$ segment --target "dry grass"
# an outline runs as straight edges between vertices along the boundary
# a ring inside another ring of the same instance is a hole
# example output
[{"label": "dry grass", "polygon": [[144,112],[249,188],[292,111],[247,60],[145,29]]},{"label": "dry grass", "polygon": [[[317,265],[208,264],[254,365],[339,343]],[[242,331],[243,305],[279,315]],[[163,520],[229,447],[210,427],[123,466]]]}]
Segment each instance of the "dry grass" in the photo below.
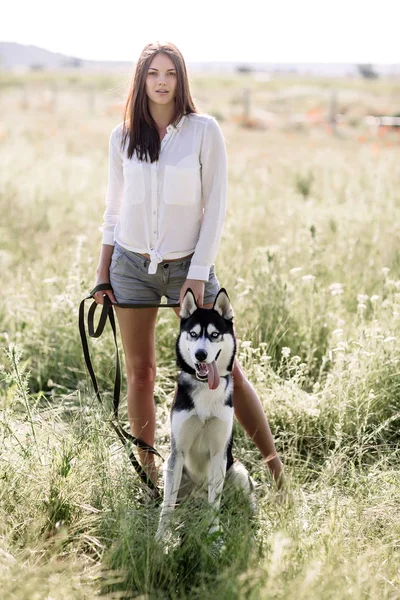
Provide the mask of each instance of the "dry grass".
[{"label": "dry grass", "polygon": [[[178,598],[333,598],[400,598],[399,563],[399,521],[400,478],[398,466],[400,290],[398,137],[392,131],[380,138],[355,123],[335,136],[325,127],[289,123],[290,115],[326,110],[331,82],[275,80],[265,83],[244,78],[194,78],[193,88],[203,110],[219,115],[226,138],[230,168],[229,209],[217,267],[219,281],[228,289],[235,308],[240,360],[262,399],[291,483],[291,501],[279,503],[252,442],[236,427],[236,452],[258,482],[258,514],[251,520],[243,506],[227,496],[222,513],[226,552],[214,557],[206,532],[204,507],[186,506],[177,515],[177,546],[165,557],[152,542],[159,508],[146,504],[131,468],[94,400],[83,363],[77,329],[77,304],[94,282],[107,173],[107,138],[120,116],[108,107],[120,103],[124,79],[68,80],[52,76],[60,91],[52,110],[34,103],[33,79],[26,84],[26,103],[11,81],[2,81],[0,136],[3,164],[0,180],[0,258],[2,293],[0,324],[2,346],[0,393],[0,583],[6,598],[22,600],[107,597]],[[168,445],[168,411],[174,388],[174,342],[178,321],[165,311],[158,320],[157,445],[166,453]],[[341,103],[361,116],[373,110],[396,110],[397,82],[339,81]],[[278,114],[266,129],[240,127],[240,99],[244,85],[253,89],[252,111]],[[102,389],[112,390],[111,337],[107,335],[92,346]],[[94,103],[88,102],[88,89],[94,90]]]}]

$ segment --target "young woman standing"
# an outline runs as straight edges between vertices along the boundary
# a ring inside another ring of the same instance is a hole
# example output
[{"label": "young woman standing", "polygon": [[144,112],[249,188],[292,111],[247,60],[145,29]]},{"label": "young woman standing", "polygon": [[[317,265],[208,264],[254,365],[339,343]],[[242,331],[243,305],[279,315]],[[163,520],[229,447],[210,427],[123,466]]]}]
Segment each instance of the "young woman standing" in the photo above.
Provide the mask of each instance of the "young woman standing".
[{"label": "young woman standing", "polygon": [[[172,43],[155,43],[146,45],[139,58],[125,108],[124,121],[112,131],[109,144],[109,177],[104,217],[102,246],[97,272],[96,285],[110,282],[110,289],[105,292],[113,303],[159,303],[163,294],[170,304],[180,302],[190,286],[200,307],[210,308],[219,288],[213,265],[219,247],[225,214],[227,185],[227,169],[225,143],[219,126],[212,117],[198,113],[191,96],[185,62],[179,50]],[[155,410],[153,394],[156,373],[155,350],[155,331],[157,308],[126,309],[115,307],[125,355],[127,377],[128,415],[133,434],[153,446],[155,431]],[[277,454],[269,425],[255,391],[246,378],[236,359],[233,372],[235,414],[260,451],[278,485],[283,483],[282,464]],[[140,451],[141,461],[152,478],[156,479],[153,455]],[[99,291],[94,297],[102,305],[104,293]]]}]

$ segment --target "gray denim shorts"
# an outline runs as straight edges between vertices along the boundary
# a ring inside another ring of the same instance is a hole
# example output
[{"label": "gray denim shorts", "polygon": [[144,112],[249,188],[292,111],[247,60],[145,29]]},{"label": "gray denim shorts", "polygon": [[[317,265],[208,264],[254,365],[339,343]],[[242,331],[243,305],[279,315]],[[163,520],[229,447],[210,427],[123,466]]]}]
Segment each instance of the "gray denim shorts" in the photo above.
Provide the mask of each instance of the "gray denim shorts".
[{"label": "gray denim shorts", "polygon": [[[130,251],[115,243],[114,249],[110,266],[110,281],[114,295],[118,303],[160,303],[163,296],[165,296],[168,304],[178,303],[181,289],[186,279],[192,258],[170,261],[166,260],[158,264],[157,272],[153,275],[147,274],[150,260],[138,253]],[[209,279],[205,284],[204,304],[208,304],[213,302],[220,288],[213,265],[210,270]]]}]

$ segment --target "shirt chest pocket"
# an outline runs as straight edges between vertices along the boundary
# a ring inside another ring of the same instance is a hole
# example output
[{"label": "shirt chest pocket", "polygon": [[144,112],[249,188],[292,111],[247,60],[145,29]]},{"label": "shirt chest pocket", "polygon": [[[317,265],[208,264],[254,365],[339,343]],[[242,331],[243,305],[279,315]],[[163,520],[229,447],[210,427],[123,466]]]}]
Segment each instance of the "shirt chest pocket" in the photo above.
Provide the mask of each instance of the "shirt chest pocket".
[{"label": "shirt chest pocket", "polygon": [[185,158],[175,165],[166,165],[165,169],[163,185],[163,196],[164,200],[167,205],[192,205],[196,203],[200,188],[200,165],[198,160],[198,156],[194,154]]},{"label": "shirt chest pocket", "polygon": [[143,169],[141,163],[133,160],[128,160],[123,164],[124,184],[124,205],[134,205],[143,204],[145,197],[145,190]]}]

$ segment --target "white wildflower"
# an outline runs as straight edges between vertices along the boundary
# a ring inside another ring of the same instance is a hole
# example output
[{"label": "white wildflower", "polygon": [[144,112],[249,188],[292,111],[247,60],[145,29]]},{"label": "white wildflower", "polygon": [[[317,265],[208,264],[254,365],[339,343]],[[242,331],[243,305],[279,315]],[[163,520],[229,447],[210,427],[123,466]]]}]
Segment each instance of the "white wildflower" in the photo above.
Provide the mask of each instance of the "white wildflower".
[{"label": "white wildflower", "polygon": [[332,283],[329,287],[329,290],[332,296],[343,294],[343,287],[341,283],[337,282],[334,282],[336,283]]},{"label": "white wildflower", "polygon": [[291,269],[290,269],[289,273],[291,274],[295,274],[302,271],[303,269],[303,267],[295,267]]},{"label": "white wildflower", "polygon": [[337,335],[339,336],[343,334],[343,329],[339,328],[337,329],[335,329],[332,333],[332,335]]},{"label": "white wildflower", "polygon": [[272,357],[268,355],[264,355],[260,357],[260,362],[267,362],[272,360]]},{"label": "white wildflower", "polygon": [[291,353],[291,349],[288,347],[283,347],[281,351],[281,353],[284,358],[288,358],[289,357]]},{"label": "white wildflower", "polygon": [[241,343],[241,347],[246,348],[247,348],[251,347],[252,343],[251,341],[242,341]]}]

